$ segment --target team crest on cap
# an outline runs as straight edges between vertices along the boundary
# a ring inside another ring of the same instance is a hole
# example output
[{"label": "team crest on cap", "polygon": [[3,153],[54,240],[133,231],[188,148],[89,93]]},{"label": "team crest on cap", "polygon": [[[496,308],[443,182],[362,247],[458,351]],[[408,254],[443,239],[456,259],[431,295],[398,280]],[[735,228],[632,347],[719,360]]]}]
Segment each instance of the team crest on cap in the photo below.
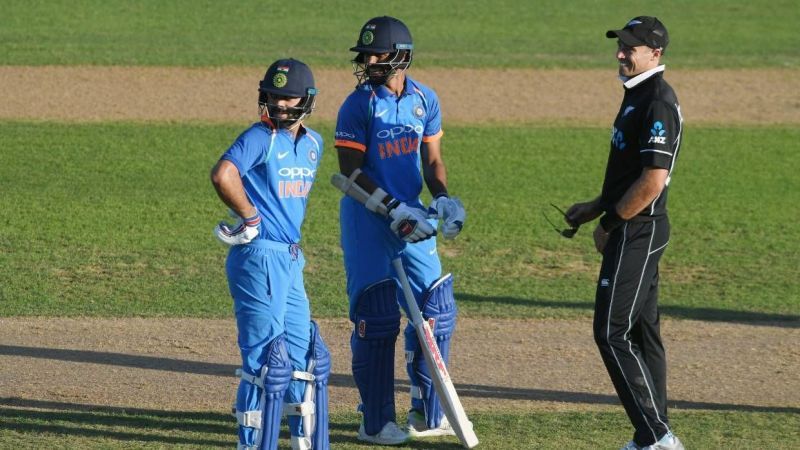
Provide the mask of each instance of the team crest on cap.
[{"label": "team crest on cap", "polygon": [[285,73],[276,73],[273,78],[273,85],[278,88],[281,88],[287,85],[288,79]]},{"label": "team crest on cap", "polygon": [[415,105],[413,109],[413,114],[418,118],[422,118],[424,115],[424,110],[421,105]]},{"label": "team crest on cap", "polygon": [[316,162],[317,160],[317,152],[315,149],[311,149],[310,151],[309,149],[308,157],[311,162]]},{"label": "team crest on cap", "polygon": [[374,40],[374,35],[372,31],[366,30],[368,31],[364,31],[361,37],[362,44],[365,45],[370,45]]}]

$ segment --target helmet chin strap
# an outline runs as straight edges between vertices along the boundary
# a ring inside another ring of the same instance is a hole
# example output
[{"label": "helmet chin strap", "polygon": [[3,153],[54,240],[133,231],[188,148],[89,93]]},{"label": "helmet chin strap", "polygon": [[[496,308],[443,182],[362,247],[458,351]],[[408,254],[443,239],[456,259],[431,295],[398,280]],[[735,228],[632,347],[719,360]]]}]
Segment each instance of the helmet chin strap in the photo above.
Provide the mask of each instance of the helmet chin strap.
[{"label": "helmet chin strap", "polygon": [[293,132],[298,129],[304,119],[309,116],[315,105],[315,98],[312,96],[304,101],[302,106],[291,108],[300,111],[297,117],[284,119],[279,118],[278,116],[280,112],[289,113],[289,110],[271,109],[269,103],[259,103],[259,113],[263,122],[265,117],[271,122],[276,129],[284,129]]}]

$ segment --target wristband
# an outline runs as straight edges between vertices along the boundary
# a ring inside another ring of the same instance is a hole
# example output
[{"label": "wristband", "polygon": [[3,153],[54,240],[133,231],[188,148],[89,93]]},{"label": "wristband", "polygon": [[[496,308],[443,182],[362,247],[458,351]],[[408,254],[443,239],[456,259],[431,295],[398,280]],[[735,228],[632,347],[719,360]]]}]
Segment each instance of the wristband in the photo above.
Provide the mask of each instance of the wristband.
[{"label": "wristband", "polygon": [[447,191],[444,191],[439,193],[434,196],[434,199],[439,199],[437,198],[444,197],[449,198]]},{"label": "wristband", "polygon": [[393,198],[386,204],[387,212],[388,212],[399,206],[401,202],[395,198]]},{"label": "wristband", "polygon": [[607,210],[605,214],[600,220],[600,224],[603,229],[606,233],[610,233],[626,221],[620,217],[615,208],[611,208],[608,212]]},{"label": "wristband", "polygon": [[244,217],[243,221],[246,225],[250,227],[254,227],[258,225],[261,221],[261,219],[260,215],[257,211],[256,214],[251,217],[245,218]]}]

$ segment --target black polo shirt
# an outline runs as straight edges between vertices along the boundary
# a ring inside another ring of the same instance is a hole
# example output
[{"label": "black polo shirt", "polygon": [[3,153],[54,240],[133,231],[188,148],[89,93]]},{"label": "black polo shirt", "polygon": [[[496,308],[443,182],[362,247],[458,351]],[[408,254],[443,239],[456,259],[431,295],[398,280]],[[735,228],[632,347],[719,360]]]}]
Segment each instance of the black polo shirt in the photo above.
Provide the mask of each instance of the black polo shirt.
[{"label": "black polo shirt", "polygon": [[655,167],[669,170],[666,185],[660,195],[633,220],[646,220],[666,214],[667,189],[680,146],[682,133],[682,118],[677,98],[672,88],[663,78],[664,65],[661,65],[628,80],[624,83],[625,91],[623,100],[612,130],[610,150],[601,197],[604,209],[608,210],[614,207],[628,189],[640,176],[644,167]]}]

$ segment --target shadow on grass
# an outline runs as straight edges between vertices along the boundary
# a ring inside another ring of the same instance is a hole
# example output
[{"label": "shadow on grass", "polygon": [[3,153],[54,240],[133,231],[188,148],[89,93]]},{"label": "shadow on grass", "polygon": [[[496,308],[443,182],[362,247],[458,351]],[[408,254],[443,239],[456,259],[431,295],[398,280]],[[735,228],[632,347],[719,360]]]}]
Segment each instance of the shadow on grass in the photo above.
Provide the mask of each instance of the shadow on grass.
[{"label": "shadow on grass", "polygon": [[[0,345],[0,355],[17,356],[75,362],[90,363],[183,373],[219,376],[229,376],[238,367],[231,365],[147,356],[92,351]],[[490,398],[510,400],[547,401],[563,403],[588,404],[618,404],[617,396],[609,395],[564,391],[522,388],[512,388],[472,384],[458,384],[456,387],[461,397]],[[683,401],[671,401],[670,406],[687,409],[730,411],[765,412],[800,413],[800,408]],[[109,411],[141,411],[137,414],[156,414],[163,418],[175,418],[176,413],[179,417],[195,420],[220,420],[219,416],[208,416],[208,413],[185,413],[159,412],[121,408],[91,407],[93,412],[105,409]],[[331,373],[329,384],[336,387],[355,388],[352,376],[348,374]],[[411,387],[407,381],[397,379],[394,386],[401,391],[406,391]],[[0,405],[7,404],[0,400]]]},{"label": "shadow on grass", "polygon": [[[180,445],[200,446],[204,448],[229,448],[236,443],[236,422],[230,415],[210,412],[180,411],[167,411],[32,400],[12,397],[0,399],[0,429],[39,436],[43,433],[90,438],[159,443],[171,446]],[[357,418],[354,414],[352,419],[332,420],[329,425],[331,443],[357,444],[356,431]],[[446,450],[461,448],[458,444],[451,442],[428,442],[412,442],[403,448]],[[290,435],[284,425],[280,437],[288,441]],[[185,436],[190,433],[207,435],[202,437]]]},{"label": "shadow on grass", "polygon": [[[786,328],[800,328],[800,315],[766,313],[745,311],[739,311],[711,308],[696,308],[667,305],[659,305],[659,309],[663,315],[676,318],[716,322],[740,323],[757,326],[766,326]],[[457,293],[456,297],[459,302],[472,303],[492,303],[502,305],[508,305],[527,306],[539,308],[567,309],[593,311],[594,303],[586,301],[563,301],[519,298],[499,296],[493,297],[462,293]]]}]

